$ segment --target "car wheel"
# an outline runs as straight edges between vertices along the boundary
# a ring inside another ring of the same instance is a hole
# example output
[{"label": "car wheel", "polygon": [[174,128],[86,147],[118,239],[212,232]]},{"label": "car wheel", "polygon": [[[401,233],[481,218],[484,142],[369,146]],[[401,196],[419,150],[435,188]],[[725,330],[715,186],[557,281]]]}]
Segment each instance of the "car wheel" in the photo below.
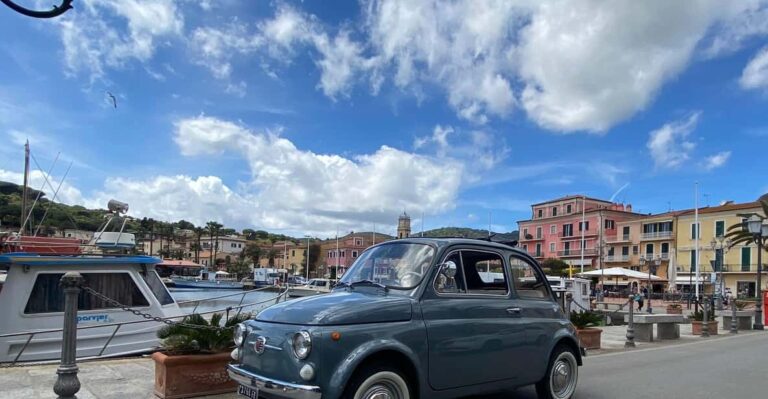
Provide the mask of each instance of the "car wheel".
[{"label": "car wheel", "polygon": [[576,356],[571,349],[565,346],[558,346],[553,353],[548,366],[546,375],[541,381],[536,384],[536,390],[539,399],[571,399],[575,392],[578,380],[578,362]]},{"label": "car wheel", "polygon": [[344,396],[345,399],[409,399],[412,397],[409,384],[403,374],[395,368],[382,365],[380,366],[367,367],[356,374],[350,382]]}]

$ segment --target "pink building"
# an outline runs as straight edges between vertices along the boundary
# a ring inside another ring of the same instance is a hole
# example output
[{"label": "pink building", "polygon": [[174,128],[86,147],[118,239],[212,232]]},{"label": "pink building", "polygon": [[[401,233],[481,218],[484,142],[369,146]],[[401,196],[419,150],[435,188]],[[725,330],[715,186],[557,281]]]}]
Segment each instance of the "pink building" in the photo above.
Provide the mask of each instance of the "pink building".
[{"label": "pink building", "polygon": [[558,258],[573,266],[580,266],[582,261],[585,267],[594,267],[599,257],[601,242],[615,241],[617,234],[617,223],[638,218],[643,215],[633,213],[631,205],[625,205],[578,195],[574,195],[532,205],[532,219],[519,221],[520,246],[539,260],[550,258]]}]

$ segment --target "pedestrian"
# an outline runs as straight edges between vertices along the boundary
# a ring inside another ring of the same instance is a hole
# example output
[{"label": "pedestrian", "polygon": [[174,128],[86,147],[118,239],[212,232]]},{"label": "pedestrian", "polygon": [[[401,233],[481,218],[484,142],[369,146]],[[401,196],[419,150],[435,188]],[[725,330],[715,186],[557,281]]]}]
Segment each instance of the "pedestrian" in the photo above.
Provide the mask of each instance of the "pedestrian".
[{"label": "pedestrian", "polygon": [[638,312],[642,311],[643,305],[644,307],[644,299],[642,295],[638,293],[636,294],[635,295],[635,300],[637,301],[638,305]]}]

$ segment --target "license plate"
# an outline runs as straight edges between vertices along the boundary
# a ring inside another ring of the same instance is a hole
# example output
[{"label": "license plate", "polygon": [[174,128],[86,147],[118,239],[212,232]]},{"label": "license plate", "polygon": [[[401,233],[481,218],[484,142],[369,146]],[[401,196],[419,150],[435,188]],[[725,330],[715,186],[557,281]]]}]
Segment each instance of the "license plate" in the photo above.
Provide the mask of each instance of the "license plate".
[{"label": "license plate", "polygon": [[238,390],[238,394],[245,397],[252,399],[258,399],[259,397],[259,393],[258,389],[245,386],[241,385],[239,385]]}]

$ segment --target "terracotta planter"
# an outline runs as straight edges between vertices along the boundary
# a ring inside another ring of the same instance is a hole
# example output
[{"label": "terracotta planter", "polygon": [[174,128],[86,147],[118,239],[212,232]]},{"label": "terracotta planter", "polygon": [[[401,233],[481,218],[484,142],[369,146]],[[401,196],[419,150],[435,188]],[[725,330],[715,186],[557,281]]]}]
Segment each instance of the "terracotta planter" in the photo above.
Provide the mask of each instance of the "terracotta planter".
[{"label": "terracotta planter", "polygon": [[598,328],[587,328],[585,329],[577,329],[577,335],[579,339],[581,346],[587,349],[601,349],[601,338],[602,330]]},{"label": "terracotta planter", "polygon": [[155,363],[155,386],[154,391],[156,396],[167,399],[186,398],[235,392],[237,385],[227,374],[226,367],[231,360],[229,352],[213,354],[187,355],[167,355],[160,352],[156,352],[151,356]]},{"label": "terracotta planter", "polygon": [[[691,321],[692,325],[692,335],[701,335],[703,322],[693,320],[695,321]],[[718,320],[708,321],[708,331],[710,335],[718,335]]]},{"label": "terracotta planter", "polygon": [[669,314],[682,314],[682,307],[673,307],[667,306],[666,309],[666,313]]}]

